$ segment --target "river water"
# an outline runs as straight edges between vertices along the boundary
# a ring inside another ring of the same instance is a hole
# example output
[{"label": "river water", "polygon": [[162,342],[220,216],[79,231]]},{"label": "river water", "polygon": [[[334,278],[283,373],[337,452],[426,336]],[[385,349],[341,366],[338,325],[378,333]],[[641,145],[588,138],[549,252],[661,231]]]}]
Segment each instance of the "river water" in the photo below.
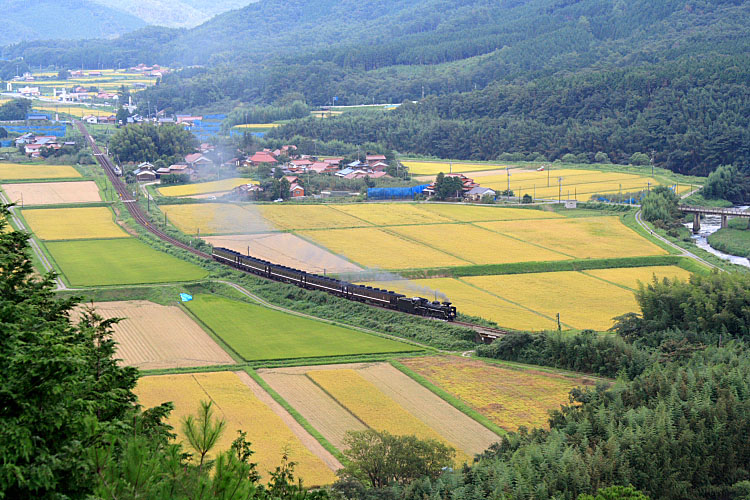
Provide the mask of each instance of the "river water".
[{"label": "river water", "polygon": [[[748,258],[731,255],[717,250],[710,246],[707,240],[707,236],[715,232],[721,228],[721,216],[706,215],[701,221],[701,227],[698,235],[692,235],[693,242],[699,247],[715,255],[720,258],[731,262],[735,264],[750,268],[750,261]],[[746,206],[737,206],[736,209],[746,210],[750,207]],[[684,225],[692,232],[692,222]]]}]

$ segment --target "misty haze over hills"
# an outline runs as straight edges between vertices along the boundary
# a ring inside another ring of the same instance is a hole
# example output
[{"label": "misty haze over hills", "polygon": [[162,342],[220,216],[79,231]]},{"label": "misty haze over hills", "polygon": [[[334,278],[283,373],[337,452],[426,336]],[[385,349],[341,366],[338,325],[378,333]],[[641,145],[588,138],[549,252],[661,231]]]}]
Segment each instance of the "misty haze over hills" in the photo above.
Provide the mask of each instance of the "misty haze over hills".
[{"label": "misty haze over hills", "polygon": [[229,10],[241,8],[258,0],[91,0],[98,4],[132,14],[150,25],[170,27],[194,27],[217,15]]}]

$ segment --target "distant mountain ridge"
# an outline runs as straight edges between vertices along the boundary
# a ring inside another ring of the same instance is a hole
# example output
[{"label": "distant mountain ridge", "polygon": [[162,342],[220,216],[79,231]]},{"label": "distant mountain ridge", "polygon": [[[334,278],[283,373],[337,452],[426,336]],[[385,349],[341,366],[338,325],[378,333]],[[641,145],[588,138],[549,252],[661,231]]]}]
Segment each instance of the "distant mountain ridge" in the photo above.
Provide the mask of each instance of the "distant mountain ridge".
[{"label": "distant mountain ridge", "polygon": [[200,25],[215,16],[230,10],[243,7],[258,0],[126,0],[91,0],[95,3],[114,9],[129,13],[141,19],[146,23],[151,25],[175,28],[190,28]]},{"label": "distant mountain ridge", "polygon": [[139,18],[126,12],[107,7],[88,0],[0,0],[0,10],[2,14],[2,29],[0,29],[0,46],[25,41],[47,39],[69,39],[114,38],[122,34],[144,27],[146,23]]}]

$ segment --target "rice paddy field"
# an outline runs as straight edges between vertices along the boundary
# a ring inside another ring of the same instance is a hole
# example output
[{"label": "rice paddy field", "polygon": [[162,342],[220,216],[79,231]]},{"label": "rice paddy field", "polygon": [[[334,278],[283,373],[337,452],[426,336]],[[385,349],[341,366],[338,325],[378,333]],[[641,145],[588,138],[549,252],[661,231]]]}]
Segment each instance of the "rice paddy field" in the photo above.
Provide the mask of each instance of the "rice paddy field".
[{"label": "rice paddy field", "polygon": [[0,163],[0,180],[8,181],[17,180],[32,180],[53,179],[76,178],[83,177],[74,167],[67,165],[29,164]]},{"label": "rice paddy field", "polygon": [[448,162],[444,161],[414,161],[408,160],[402,162],[404,166],[408,167],[411,175],[435,175],[441,172],[446,173],[465,173],[479,171],[498,169],[504,169],[505,165],[496,164],[480,163]]},{"label": "rice paddy field", "polygon": [[275,123],[265,123],[263,124],[244,124],[236,125],[232,128],[240,130],[252,130],[250,131],[266,130],[278,127],[281,124]]},{"label": "rice paddy field", "polygon": [[305,480],[305,486],[320,486],[333,483],[336,477],[333,471],[340,467],[339,463],[306,432],[244,372],[215,372],[141,377],[135,390],[141,404],[150,407],[169,401],[174,402],[174,410],[167,421],[174,427],[180,442],[184,440],[179,421],[188,415],[197,413],[201,400],[212,401],[215,416],[226,420],[226,430],[216,444],[215,451],[224,451],[229,449],[239,430],[245,431],[255,453],[251,460],[258,463],[258,470],[264,482],[269,479],[269,473],[281,464],[282,455],[288,452],[290,460],[296,462],[295,474]]},{"label": "rice paddy field", "polygon": [[245,205],[217,203],[197,203],[195,204],[165,205],[160,206],[161,211],[167,215],[168,221],[186,234],[202,234],[200,235],[250,233],[267,232],[272,227],[261,215],[258,207],[251,205]]},{"label": "rice paddy field", "polygon": [[195,367],[235,363],[233,359],[194,321],[178,306],[165,306],[142,300],[99,302],[92,304],[98,314],[105,318],[121,318],[121,321],[113,325],[113,338],[117,343],[116,357],[120,358],[123,365],[136,367],[145,370],[185,367]]},{"label": "rice paddy field", "polygon": [[34,209],[26,209],[22,211],[24,219],[28,222],[31,229],[40,239],[49,241],[54,240],[68,240],[102,238],[127,238],[131,237],[114,221],[115,215],[109,207],[83,207],[81,208],[64,208],[56,209],[52,208]]},{"label": "rice paddy field", "polygon": [[75,105],[69,105],[66,103],[62,103],[58,105],[52,104],[44,105],[35,103],[32,110],[49,114],[51,114],[53,118],[55,113],[70,115],[79,118],[86,116],[110,116],[116,113],[114,110],[109,110],[90,107],[86,107]]},{"label": "rice paddy field", "polygon": [[82,181],[80,182],[51,182],[4,184],[0,186],[12,202],[16,202],[20,205],[43,205],[77,203],[97,202],[102,201],[96,183],[92,181]]},{"label": "rice paddy field", "polygon": [[171,197],[186,196],[215,193],[230,191],[238,186],[250,183],[257,184],[257,182],[246,178],[230,178],[216,181],[170,186],[158,188],[158,192],[163,195]]},{"label": "rice paddy field", "polygon": [[568,394],[575,386],[590,386],[595,384],[594,380],[581,376],[573,376],[539,370],[514,364],[496,364],[455,356],[437,356],[404,359],[399,361],[404,365],[433,384],[454,396],[504,429],[510,431],[516,431],[522,426],[529,428],[548,428],[548,412],[568,403]]},{"label": "rice paddy field", "polygon": [[399,435],[413,434],[425,438],[436,439],[457,449],[457,464],[466,460],[472,455],[481,451],[500,439],[497,435],[461,412],[418,383],[387,363],[357,363],[342,365],[320,365],[258,370],[258,374],[277,392],[298,411],[335,446],[343,448],[345,431],[369,428],[386,431]]},{"label": "rice paddy field", "polygon": [[246,360],[283,359],[375,353],[404,352],[421,350],[409,344],[403,343],[331,324],[278,311],[256,305],[211,295],[199,295],[185,305],[191,312],[239,355]]},{"label": "rice paddy field", "polygon": [[209,274],[203,269],[195,265],[154,249],[135,238],[116,238],[112,239],[45,242],[45,245],[57,266],[72,287],[121,285],[193,281],[204,278]]}]

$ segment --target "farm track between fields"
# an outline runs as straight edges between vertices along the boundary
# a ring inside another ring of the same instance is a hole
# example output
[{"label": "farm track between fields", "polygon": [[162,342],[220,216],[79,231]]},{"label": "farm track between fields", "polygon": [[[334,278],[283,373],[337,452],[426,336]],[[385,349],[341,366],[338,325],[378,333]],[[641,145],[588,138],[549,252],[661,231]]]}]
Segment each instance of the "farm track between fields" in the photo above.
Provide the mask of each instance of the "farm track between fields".
[{"label": "farm track between fields", "polygon": [[[211,255],[196,249],[164,233],[150,224],[125,184],[115,173],[115,168],[108,156],[102,152],[82,122],[74,121],[75,125],[84,136],[92,150],[95,157],[117,192],[129,212],[138,223],[158,238],[193,254],[208,260],[212,260]],[[300,316],[320,320],[320,318],[300,313],[274,305],[269,302],[246,290],[242,287],[233,283],[225,281],[220,282],[231,286],[249,298],[267,307]],[[485,327],[461,321],[460,325],[479,332],[486,331]],[[400,341],[404,341],[404,339],[374,331],[360,328],[360,330],[381,335]],[[415,342],[411,342],[424,348],[428,346]],[[351,328],[351,325],[340,325]],[[327,321],[333,324],[340,323]]]}]

